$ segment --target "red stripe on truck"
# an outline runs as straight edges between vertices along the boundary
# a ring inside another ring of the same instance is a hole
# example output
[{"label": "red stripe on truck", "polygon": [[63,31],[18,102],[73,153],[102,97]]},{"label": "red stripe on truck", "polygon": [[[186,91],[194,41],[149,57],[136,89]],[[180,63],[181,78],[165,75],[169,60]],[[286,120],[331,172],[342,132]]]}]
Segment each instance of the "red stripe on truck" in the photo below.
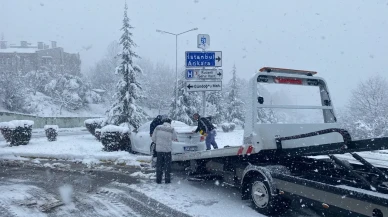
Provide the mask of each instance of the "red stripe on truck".
[{"label": "red stripe on truck", "polygon": [[242,155],[244,148],[245,147],[240,147],[237,153],[237,155]]},{"label": "red stripe on truck", "polygon": [[248,148],[246,153],[247,155],[251,154],[253,150],[253,146],[250,145]]}]

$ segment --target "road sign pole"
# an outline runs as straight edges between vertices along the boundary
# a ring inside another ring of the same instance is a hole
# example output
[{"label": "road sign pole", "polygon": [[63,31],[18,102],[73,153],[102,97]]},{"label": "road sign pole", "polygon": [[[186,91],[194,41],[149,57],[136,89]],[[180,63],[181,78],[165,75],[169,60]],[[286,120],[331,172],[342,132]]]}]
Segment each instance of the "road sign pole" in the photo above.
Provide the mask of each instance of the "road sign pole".
[{"label": "road sign pole", "polygon": [[[203,108],[203,111],[202,114],[204,118],[206,114],[206,91],[203,91],[203,106],[202,104]],[[204,46],[203,45],[202,51],[205,52],[206,47]],[[205,67],[202,68],[205,69]]]},{"label": "road sign pole", "polygon": [[203,108],[203,117],[205,117],[206,113],[206,91],[203,91],[203,106],[202,104]]},{"label": "road sign pole", "polygon": [[176,35],[176,83],[175,98],[175,111],[177,110],[178,94],[178,68],[177,70],[178,62],[178,47],[177,49],[178,41],[178,35]]}]

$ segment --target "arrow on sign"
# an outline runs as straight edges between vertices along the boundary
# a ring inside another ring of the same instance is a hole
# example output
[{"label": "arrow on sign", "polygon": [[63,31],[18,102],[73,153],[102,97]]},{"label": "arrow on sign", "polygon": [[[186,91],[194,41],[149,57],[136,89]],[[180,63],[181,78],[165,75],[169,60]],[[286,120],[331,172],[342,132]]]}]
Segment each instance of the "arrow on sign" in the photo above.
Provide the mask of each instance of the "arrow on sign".
[{"label": "arrow on sign", "polygon": [[215,59],[219,62],[221,61],[221,58],[219,56]]},{"label": "arrow on sign", "polygon": [[193,87],[190,83],[187,87],[189,89],[191,89]]},{"label": "arrow on sign", "polygon": [[217,75],[220,76],[223,74],[220,72],[219,71]]}]

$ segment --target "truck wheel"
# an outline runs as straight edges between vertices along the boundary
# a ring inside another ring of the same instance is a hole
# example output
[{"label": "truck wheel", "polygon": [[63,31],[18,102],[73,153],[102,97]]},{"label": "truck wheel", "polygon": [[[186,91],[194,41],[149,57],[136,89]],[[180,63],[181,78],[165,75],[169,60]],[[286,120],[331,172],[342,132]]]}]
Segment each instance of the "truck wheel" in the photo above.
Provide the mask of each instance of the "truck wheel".
[{"label": "truck wheel", "polygon": [[250,184],[250,198],[252,202],[253,207],[259,212],[266,215],[273,214],[277,213],[280,207],[278,207],[279,203],[279,198],[275,197],[271,194],[271,189],[269,184],[268,181],[263,178],[257,177],[253,177]]}]

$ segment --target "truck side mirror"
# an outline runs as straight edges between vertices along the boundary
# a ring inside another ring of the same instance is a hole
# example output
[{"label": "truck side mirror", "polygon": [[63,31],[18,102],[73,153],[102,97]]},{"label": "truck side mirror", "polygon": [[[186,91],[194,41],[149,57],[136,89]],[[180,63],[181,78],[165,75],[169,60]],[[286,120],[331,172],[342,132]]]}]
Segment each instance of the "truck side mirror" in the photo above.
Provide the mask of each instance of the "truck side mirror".
[{"label": "truck side mirror", "polygon": [[262,97],[258,97],[258,102],[259,104],[263,104],[264,102],[264,98]]}]

